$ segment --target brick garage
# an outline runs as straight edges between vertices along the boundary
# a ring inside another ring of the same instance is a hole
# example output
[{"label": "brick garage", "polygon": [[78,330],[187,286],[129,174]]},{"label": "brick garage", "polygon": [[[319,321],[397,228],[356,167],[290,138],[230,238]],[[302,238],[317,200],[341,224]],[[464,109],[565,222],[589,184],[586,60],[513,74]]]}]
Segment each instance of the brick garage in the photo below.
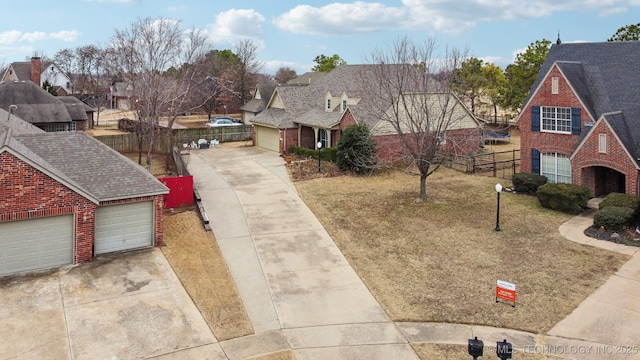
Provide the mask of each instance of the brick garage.
[{"label": "brick garage", "polygon": [[[640,157],[636,144],[640,139],[640,104],[637,100],[639,95],[637,85],[640,81],[640,75],[634,66],[640,62],[640,42],[579,43],[565,44],[558,42],[552,46],[518,118],[518,124],[521,135],[521,171],[539,173],[588,187],[595,196],[603,196],[612,192],[621,192],[639,196],[638,184]],[[564,162],[569,164],[569,169],[549,169],[549,156],[557,158],[557,164]],[[543,115],[550,114],[570,113],[570,119]],[[545,168],[543,156],[547,159]]]},{"label": "brick garage", "polygon": [[[12,115],[9,122],[0,124],[0,164],[3,170],[0,174],[0,234],[0,275],[22,272],[90,261],[96,253],[96,243],[100,241],[107,245],[105,252],[123,250],[138,247],[143,243],[147,246],[158,245],[162,242],[162,222],[163,196],[169,190],[142,168],[83,132],[46,133]],[[142,229],[138,230],[117,226],[127,221],[118,221],[117,209],[125,209],[128,204],[144,204],[148,212],[140,215],[140,220],[129,219],[131,226]],[[111,208],[110,218],[99,219],[100,210]],[[7,118],[8,113],[0,111],[0,117]]]}]

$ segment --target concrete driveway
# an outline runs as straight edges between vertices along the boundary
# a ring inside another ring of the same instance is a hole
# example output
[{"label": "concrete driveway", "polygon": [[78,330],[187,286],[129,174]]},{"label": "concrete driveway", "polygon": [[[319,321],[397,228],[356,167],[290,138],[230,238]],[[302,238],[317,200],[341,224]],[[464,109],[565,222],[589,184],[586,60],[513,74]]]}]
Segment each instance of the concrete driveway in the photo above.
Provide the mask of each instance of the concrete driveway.
[{"label": "concrete driveway", "polygon": [[220,343],[229,359],[244,359],[281,350],[292,349],[297,359],[408,359],[419,359],[396,325],[392,322],[350,265],[317,218],[300,198],[289,178],[284,161],[277,154],[254,147],[217,147],[192,151],[188,160],[188,167],[208,215],[217,242],[226,261],[255,331],[255,335],[226,341]]},{"label": "concrete driveway", "polygon": [[226,359],[216,339],[159,249],[155,248],[125,253],[112,254],[98,257],[91,263],[32,274],[0,278],[0,359],[121,359],[144,358],[175,359]]}]

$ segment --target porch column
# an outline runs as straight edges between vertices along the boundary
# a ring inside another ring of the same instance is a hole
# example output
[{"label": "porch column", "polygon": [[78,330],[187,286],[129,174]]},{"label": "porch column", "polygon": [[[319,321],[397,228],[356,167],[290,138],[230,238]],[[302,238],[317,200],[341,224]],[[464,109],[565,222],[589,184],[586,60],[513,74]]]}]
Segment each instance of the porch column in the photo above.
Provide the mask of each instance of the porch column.
[{"label": "porch column", "polygon": [[314,132],[314,149],[318,150],[317,144],[319,140],[318,136],[319,130],[319,128],[315,127],[313,128]]}]

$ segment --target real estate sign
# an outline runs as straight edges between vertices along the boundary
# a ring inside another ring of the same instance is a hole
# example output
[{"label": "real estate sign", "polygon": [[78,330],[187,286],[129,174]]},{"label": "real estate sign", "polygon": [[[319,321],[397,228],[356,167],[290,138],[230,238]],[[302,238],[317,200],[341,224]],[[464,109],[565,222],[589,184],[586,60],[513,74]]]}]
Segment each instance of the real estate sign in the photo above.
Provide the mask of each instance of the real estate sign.
[{"label": "real estate sign", "polygon": [[501,300],[512,303],[513,306],[515,306],[516,296],[516,284],[501,280],[497,280],[496,289],[496,302]]}]

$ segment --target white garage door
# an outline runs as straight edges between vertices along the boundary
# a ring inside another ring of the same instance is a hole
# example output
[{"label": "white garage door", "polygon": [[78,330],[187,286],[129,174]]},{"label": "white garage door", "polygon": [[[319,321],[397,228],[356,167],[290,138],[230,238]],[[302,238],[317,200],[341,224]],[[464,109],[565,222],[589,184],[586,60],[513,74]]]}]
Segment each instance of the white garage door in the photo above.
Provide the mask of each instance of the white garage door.
[{"label": "white garage door", "polygon": [[279,152],[279,144],[280,142],[279,137],[280,137],[278,129],[269,128],[262,126],[256,126],[257,146],[266,149],[274,151]]},{"label": "white garage door", "polygon": [[73,216],[69,215],[49,217],[0,223],[0,275],[52,268],[73,263]]},{"label": "white garage door", "polygon": [[153,245],[154,230],[154,221],[153,202],[151,201],[132,203],[100,207],[97,209],[96,220],[96,229],[95,254],[99,254],[118,251],[134,249]]}]

